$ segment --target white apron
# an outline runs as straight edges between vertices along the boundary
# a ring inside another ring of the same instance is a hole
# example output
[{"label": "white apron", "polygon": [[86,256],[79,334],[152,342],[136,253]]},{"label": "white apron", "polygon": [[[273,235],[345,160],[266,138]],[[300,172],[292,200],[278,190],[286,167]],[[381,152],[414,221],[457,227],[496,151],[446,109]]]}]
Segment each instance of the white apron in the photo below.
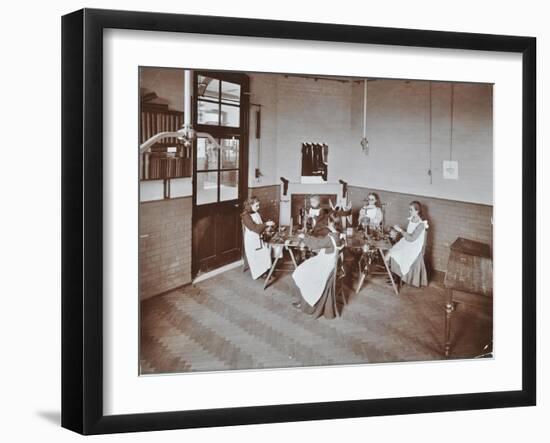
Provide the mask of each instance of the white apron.
[{"label": "white apron", "polygon": [[312,227],[314,228],[317,222],[317,218],[319,217],[321,210],[321,208],[309,208],[308,214],[308,218],[310,218],[312,223]]},{"label": "white apron", "polygon": [[[253,280],[256,279],[271,268],[271,258],[269,246],[263,243],[260,237],[260,235],[250,230],[244,226],[244,247],[246,256]],[[259,213],[256,212],[251,214],[252,220],[257,224],[261,224],[262,220]]]},{"label": "white apron", "polygon": [[335,269],[335,260],[337,260],[337,256],[340,252],[333,237],[330,236],[334,249],[334,253],[326,253],[324,248],[320,250],[317,255],[301,263],[293,273],[292,277],[299,288],[304,299],[310,306],[314,306],[321,297],[326,286],[330,273]]},{"label": "white apron", "polygon": [[403,276],[409,272],[410,268],[422,251],[428,225],[427,221],[420,221],[416,223],[409,221],[407,228],[407,233],[412,234],[418,225],[422,223],[425,224],[425,228],[415,241],[412,242],[402,238],[390,249],[389,254],[398,264]]},{"label": "white apron", "polygon": [[382,221],[380,221],[376,220],[378,216],[379,216],[379,208],[376,206],[370,206],[369,204],[369,206],[361,208],[359,215],[359,219],[361,223],[362,222],[364,217],[368,217],[370,221],[369,224],[372,226],[379,226],[381,222]]}]

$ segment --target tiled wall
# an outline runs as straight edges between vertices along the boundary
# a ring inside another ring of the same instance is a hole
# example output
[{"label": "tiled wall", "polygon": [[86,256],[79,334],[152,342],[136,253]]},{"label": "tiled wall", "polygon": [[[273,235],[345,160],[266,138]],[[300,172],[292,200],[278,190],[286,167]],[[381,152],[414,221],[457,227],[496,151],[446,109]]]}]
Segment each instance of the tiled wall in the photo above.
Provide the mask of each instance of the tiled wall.
[{"label": "tiled wall", "polygon": [[303,142],[315,142],[328,144],[328,183],[338,183],[338,179],[347,179],[343,172],[350,169],[353,159],[349,155],[351,151],[351,145],[360,142],[351,134],[352,114],[352,90],[351,83],[343,83],[335,81],[317,81],[291,76],[287,77],[279,75],[276,89],[277,99],[277,110],[276,117],[277,121],[276,146],[267,148],[276,150],[276,163],[277,171],[275,177],[284,177],[293,182],[300,182],[301,174],[301,147]]},{"label": "tiled wall", "polygon": [[[168,199],[140,203],[140,237],[139,241],[140,253],[140,297],[144,299],[192,282],[191,268],[192,260],[192,197]],[[279,195],[280,189],[278,185],[253,188],[249,188],[249,195],[255,195],[260,199],[262,217],[266,220],[270,219],[278,221],[279,217]]]},{"label": "tiled wall", "polygon": [[[347,172],[341,172],[342,178],[354,185],[434,197],[451,200],[466,201],[489,205],[493,205],[493,108],[492,85],[467,83],[458,83],[451,87],[451,83],[418,81],[376,80],[368,83],[367,137],[369,141],[369,155],[361,155],[359,143],[362,129],[362,85],[354,84],[353,105],[353,121],[348,152],[341,153],[349,159]],[[458,180],[443,178],[443,163],[446,159],[458,161]]]},{"label": "tiled wall", "polygon": [[169,199],[140,203],[140,210],[139,242],[140,252],[139,275],[140,281],[140,294],[141,300],[178,287],[191,282],[192,199],[188,197],[184,198]]},{"label": "tiled wall", "polygon": [[[360,143],[363,127],[363,82],[342,83],[323,80],[316,81],[279,75],[276,86],[268,91],[277,98],[275,116],[265,113],[264,124],[268,118],[276,118],[276,136],[262,141],[262,153],[277,154],[269,163],[276,165],[276,173],[271,175],[274,180],[282,176],[293,182],[299,182],[301,169],[301,143],[305,141],[320,142],[329,144],[328,167],[328,183],[338,183],[339,179],[358,185],[447,199],[469,201],[489,205],[493,204],[493,107],[492,86],[487,84],[458,83],[451,87],[451,83],[396,80],[379,80],[368,82],[367,136],[370,148],[369,155],[362,154]],[[459,180],[444,179],[443,174],[443,161],[452,159],[458,162]],[[266,95],[257,100],[268,100]]]},{"label": "tiled wall", "polygon": [[[277,158],[278,154],[276,149],[277,145],[278,117],[277,104],[277,75],[269,74],[254,74],[250,76],[250,102],[261,106],[251,106],[250,110],[249,131],[249,165],[248,180],[249,186],[256,187],[270,185],[279,183],[279,179],[276,173]],[[260,119],[261,123],[260,140],[256,139],[257,110],[261,109],[261,115]],[[256,167],[260,170],[261,175],[258,177],[254,176]]]},{"label": "tiled wall", "polygon": [[249,196],[256,196],[260,201],[260,211],[263,221],[272,220],[278,223],[279,219],[279,209],[280,187],[279,185],[272,185],[268,186],[249,188]]},{"label": "tiled wall", "polygon": [[[359,143],[362,131],[363,83],[315,81],[279,75],[251,74],[251,102],[262,105],[262,138],[258,146],[252,130],[250,135],[249,182],[249,194],[260,198],[262,218],[279,221],[280,175],[298,183],[300,176],[300,145],[305,140],[329,143],[329,182],[337,183],[339,178],[358,185],[349,187],[354,206],[357,210],[369,189],[360,186],[370,185],[395,191],[378,191],[386,205],[387,224],[405,223],[408,204],[412,199],[419,199],[426,207],[430,225],[426,260],[436,270],[445,271],[450,244],[459,236],[492,244],[492,88],[488,85],[458,84],[454,88],[453,153],[450,152],[450,84],[428,82],[378,81],[369,82],[368,136],[371,148],[368,156],[361,154]],[[140,226],[140,290],[143,298],[175,288],[191,281],[192,202],[190,197],[141,203]],[[143,86],[156,91],[162,99],[169,97],[171,107],[178,109],[183,100],[183,73],[170,70],[142,71]],[[443,180],[441,168],[442,161],[452,156],[459,164],[459,180]],[[263,175],[255,180],[254,169],[258,164]],[[461,203],[453,200],[467,200],[490,204]],[[255,113],[251,113],[250,128],[255,126]],[[403,192],[435,196],[420,197]],[[259,145],[261,154],[258,162]]]},{"label": "tiled wall", "polygon": [[381,202],[385,204],[385,224],[391,226],[395,224],[405,227],[407,222],[409,202],[416,200],[422,204],[425,217],[429,221],[428,240],[425,257],[428,266],[438,271],[446,271],[450,245],[459,237],[467,238],[489,244],[492,249],[493,228],[491,219],[493,211],[492,206],[405,194],[365,188],[350,185],[348,189],[356,213],[362,205],[362,201],[370,191],[374,191],[379,195]]}]

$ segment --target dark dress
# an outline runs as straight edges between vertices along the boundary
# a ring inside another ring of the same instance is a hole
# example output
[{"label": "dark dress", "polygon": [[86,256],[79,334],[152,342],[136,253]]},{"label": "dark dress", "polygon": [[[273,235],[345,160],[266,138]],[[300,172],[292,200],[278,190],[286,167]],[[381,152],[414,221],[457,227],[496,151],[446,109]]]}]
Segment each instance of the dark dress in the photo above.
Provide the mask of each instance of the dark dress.
[{"label": "dark dress", "polygon": [[243,226],[244,226],[250,230],[258,234],[260,234],[264,231],[266,227],[265,223],[258,224],[253,221],[252,217],[251,212],[245,210],[241,214],[241,218]]},{"label": "dark dress", "polygon": [[[331,232],[329,228],[328,229],[329,211],[324,208],[320,208],[319,216],[315,217],[315,224],[311,231],[311,235],[321,238],[327,236]],[[311,218],[309,218],[309,223],[311,223]]]},{"label": "dark dress", "polygon": [[[425,242],[422,250],[411,266],[407,274],[403,275],[399,265],[393,257],[390,257],[390,268],[393,273],[400,277],[403,282],[411,286],[417,287],[428,286],[428,280],[426,268],[424,260]],[[404,241],[414,241],[425,232],[425,228],[424,224],[419,224],[413,232],[409,234],[410,233],[404,232]]]},{"label": "dark dress", "polygon": [[[269,269],[271,260],[270,258],[269,245],[265,244],[261,236],[267,225],[264,223],[257,223],[252,219],[253,213],[245,210],[241,215],[241,219],[243,228],[243,252],[242,256],[244,264],[244,269],[250,269],[253,278],[257,278],[265,271]],[[253,263],[249,262],[253,259]]]},{"label": "dark dress", "polygon": [[[328,319],[332,319],[339,316],[339,312],[337,300],[337,290],[335,292],[336,268],[330,273],[321,296],[317,302],[312,306],[307,303],[303,298],[300,291],[297,291],[299,300],[301,305],[301,311],[316,318],[323,316]],[[337,247],[342,244],[339,234],[330,232],[328,235],[320,238],[311,236],[307,236],[304,240],[307,247],[314,251],[318,251],[324,248],[326,253],[329,254],[334,252],[334,246],[331,237],[336,241]]]},{"label": "dark dress", "polygon": [[411,286],[417,287],[428,286],[428,280],[426,268],[423,255],[421,253],[412,265],[408,273],[403,276],[399,267],[396,261],[392,257],[390,264],[391,271],[400,277],[403,282]]}]

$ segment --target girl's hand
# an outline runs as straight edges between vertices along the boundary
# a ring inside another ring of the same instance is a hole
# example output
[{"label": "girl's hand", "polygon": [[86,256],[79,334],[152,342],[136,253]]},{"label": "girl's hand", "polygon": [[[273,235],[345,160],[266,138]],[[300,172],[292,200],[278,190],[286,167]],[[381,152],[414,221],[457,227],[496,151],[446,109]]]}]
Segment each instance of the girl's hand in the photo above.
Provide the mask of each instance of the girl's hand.
[{"label": "girl's hand", "polygon": [[303,239],[305,238],[305,234],[304,233],[300,233],[298,236],[298,238]]},{"label": "girl's hand", "polygon": [[403,231],[403,230],[400,226],[396,225],[394,225],[393,228],[396,231],[402,233]]},{"label": "girl's hand", "polygon": [[267,226],[274,226],[275,224],[275,222],[271,220],[268,220],[266,223]]},{"label": "girl's hand", "polygon": [[288,238],[287,241],[286,239],[284,243],[285,247],[287,247],[287,249],[290,244],[290,240]]}]

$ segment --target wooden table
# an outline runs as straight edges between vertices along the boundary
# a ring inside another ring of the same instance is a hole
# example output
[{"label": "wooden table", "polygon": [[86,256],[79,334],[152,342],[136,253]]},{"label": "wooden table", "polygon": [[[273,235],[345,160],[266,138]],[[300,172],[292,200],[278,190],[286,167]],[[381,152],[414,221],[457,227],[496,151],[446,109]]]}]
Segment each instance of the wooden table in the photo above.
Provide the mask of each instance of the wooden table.
[{"label": "wooden table", "polygon": [[486,297],[492,297],[493,287],[492,264],[492,257],[489,245],[482,243],[462,238],[458,238],[450,247],[451,248],[444,284],[447,294],[445,332],[445,356],[448,357],[451,351],[451,324],[454,307],[453,295],[455,290],[480,295]]},{"label": "wooden table", "polygon": [[[268,287],[271,282],[271,279],[276,269],[280,259],[283,258],[284,251],[288,252],[291,258],[295,270],[298,265],[294,253],[294,249],[300,248],[300,240],[297,234],[290,235],[286,231],[282,234],[278,233],[269,241],[269,245],[273,248],[280,248],[280,254],[276,254],[276,256],[269,271],[266,279],[264,283],[264,290]],[[290,241],[286,244],[286,240]]]},{"label": "wooden table", "polygon": [[[399,292],[394,280],[393,275],[385,258],[385,254],[392,246],[391,242],[386,239],[376,239],[371,236],[365,237],[363,232],[354,232],[353,236],[346,237],[347,245],[350,249],[360,250],[364,255],[366,252],[366,248],[377,250],[381,257],[385,268],[385,272],[389,278],[395,294],[399,296]],[[363,267],[361,264],[361,259],[359,265],[359,281],[356,290],[356,294],[360,291],[369,271],[369,265],[368,261]]]},{"label": "wooden table", "polygon": [[[283,256],[284,250],[289,253],[294,269],[298,267],[295,252],[300,252],[303,261],[307,249],[300,247],[301,243],[297,233],[289,234],[285,230],[285,233],[274,236],[269,242],[272,248],[281,248],[281,254],[276,255],[264,284],[264,290],[271,284],[271,280],[274,273],[280,260]],[[373,248],[378,251],[381,256],[384,263],[385,271],[390,280],[393,290],[397,296],[399,292],[388,264],[384,258],[384,254],[391,248],[392,244],[387,239],[375,239],[370,235],[367,239],[362,232],[354,232],[354,235],[346,237],[346,248],[360,251],[364,255],[366,247]],[[356,293],[360,291],[368,273],[368,264],[364,266],[359,265],[359,278]],[[284,243],[288,239],[288,244]]]}]

